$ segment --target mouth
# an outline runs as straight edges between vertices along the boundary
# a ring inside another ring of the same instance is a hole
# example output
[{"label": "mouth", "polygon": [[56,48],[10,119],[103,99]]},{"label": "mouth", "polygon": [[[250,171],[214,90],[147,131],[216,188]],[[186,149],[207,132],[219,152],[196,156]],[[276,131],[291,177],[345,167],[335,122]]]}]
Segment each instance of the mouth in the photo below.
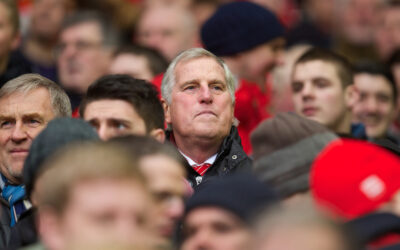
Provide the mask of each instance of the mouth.
[{"label": "mouth", "polygon": [[14,156],[26,156],[29,152],[29,150],[23,149],[13,149],[9,151],[10,154]]},{"label": "mouth", "polygon": [[173,234],[174,230],[174,224],[169,224],[167,225],[163,225],[163,226],[159,228],[159,232],[162,236],[169,237]]},{"label": "mouth", "polygon": [[372,116],[366,116],[362,117],[361,121],[367,126],[374,126],[380,123],[381,120],[380,117],[373,115],[374,116],[370,115]]},{"label": "mouth", "polygon": [[199,112],[196,116],[209,116],[210,115],[215,116],[217,115],[213,112],[211,111],[201,111],[203,112]]},{"label": "mouth", "polygon": [[315,114],[318,110],[317,108],[313,107],[305,107],[307,108],[303,108],[302,111],[303,114],[308,117],[309,116],[314,116]]}]

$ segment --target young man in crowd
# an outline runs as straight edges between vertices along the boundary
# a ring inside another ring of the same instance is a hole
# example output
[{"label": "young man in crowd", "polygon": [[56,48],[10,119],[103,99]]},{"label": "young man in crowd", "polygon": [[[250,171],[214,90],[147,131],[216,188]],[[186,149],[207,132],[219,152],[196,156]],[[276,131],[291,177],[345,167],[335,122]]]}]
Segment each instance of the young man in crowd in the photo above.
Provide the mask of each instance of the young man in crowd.
[{"label": "young man in crowd", "polygon": [[271,92],[270,87],[267,83],[267,74],[270,73],[275,66],[282,63],[282,55],[284,43],[284,29],[277,17],[269,10],[256,4],[244,1],[234,2],[223,5],[203,24],[201,31],[201,37],[205,48],[216,55],[222,58],[236,77],[239,84],[235,94],[236,99],[235,112],[235,117],[239,120],[238,129],[241,138],[243,147],[246,153],[251,153],[250,135],[251,131],[263,120],[270,117],[269,107]]},{"label": "young man in crowd", "polygon": [[89,87],[80,107],[80,116],[94,127],[95,127],[101,139],[107,140],[112,137],[130,134],[149,135],[155,138],[161,142],[165,140],[164,123],[164,117],[163,108],[158,96],[158,93],[154,86],[146,81],[133,78],[127,75],[108,75],[99,79]]},{"label": "young man in crowd", "polygon": [[292,77],[291,81],[295,111],[298,115],[317,121],[339,135],[350,136],[350,135],[357,136],[354,131],[352,133],[352,108],[357,100],[357,95],[354,89],[352,68],[348,61],[344,58],[328,50],[316,48],[312,48],[303,54],[296,62],[292,73]]},{"label": "young man in crowd", "polygon": [[364,63],[355,66],[354,84],[359,94],[359,99],[355,104],[353,110],[353,115],[354,121],[363,123],[365,125],[367,136],[371,139],[387,138],[398,144],[396,138],[388,134],[388,130],[395,118],[396,112],[397,91],[395,83],[390,71],[386,70],[383,65],[381,65],[370,63]]},{"label": "young man in crowd", "polygon": [[34,195],[38,205],[39,221],[39,230],[42,241],[46,249],[53,250],[82,249],[155,249],[151,247],[158,244],[155,232],[151,227],[154,216],[154,204],[150,193],[146,185],[146,181],[137,166],[137,162],[126,150],[115,145],[84,143],[62,150],[46,161],[36,181]]}]

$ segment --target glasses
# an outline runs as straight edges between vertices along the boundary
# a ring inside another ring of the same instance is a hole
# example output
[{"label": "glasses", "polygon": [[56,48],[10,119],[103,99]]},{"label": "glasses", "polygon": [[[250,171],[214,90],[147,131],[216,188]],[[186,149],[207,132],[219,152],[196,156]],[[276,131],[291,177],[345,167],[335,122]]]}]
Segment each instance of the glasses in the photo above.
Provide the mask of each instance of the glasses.
[{"label": "glasses", "polygon": [[102,46],[102,43],[100,42],[79,41],[78,41],[74,43],[68,43],[70,44],[65,43],[61,43],[56,46],[55,51],[56,55],[58,56],[64,52],[67,48],[68,46],[72,46],[75,47],[75,50],[81,53],[82,52],[87,51],[92,49],[96,49]]}]

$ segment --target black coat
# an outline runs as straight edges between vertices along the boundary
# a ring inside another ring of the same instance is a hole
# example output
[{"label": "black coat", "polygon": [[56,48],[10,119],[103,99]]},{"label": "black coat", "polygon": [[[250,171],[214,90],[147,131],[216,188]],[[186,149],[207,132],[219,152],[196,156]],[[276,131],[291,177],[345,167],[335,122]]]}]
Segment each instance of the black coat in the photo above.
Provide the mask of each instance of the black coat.
[{"label": "black coat", "polygon": [[[217,157],[214,163],[207,171],[202,177],[192,168],[188,165],[188,176],[187,178],[193,188],[197,186],[208,178],[214,176],[223,176],[243,171],[247,172],[251,171],[252,161],[243,150],[238,132],[236,127],[232,126],[230,133],[224,140],[217,154]],[[170,136],[170,132],[167,131],[167,138],[171,138]]]}]

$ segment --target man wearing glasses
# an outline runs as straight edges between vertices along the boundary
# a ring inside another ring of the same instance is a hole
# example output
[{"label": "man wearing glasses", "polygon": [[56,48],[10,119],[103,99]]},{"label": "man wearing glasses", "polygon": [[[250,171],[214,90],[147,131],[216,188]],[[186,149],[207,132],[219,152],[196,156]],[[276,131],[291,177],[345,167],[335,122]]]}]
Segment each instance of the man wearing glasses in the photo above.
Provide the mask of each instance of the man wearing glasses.
[{"label": "man wearing glasses", "polygon": [[67,91],[71,99],[73,110],[79,105],[81,97],[86,91],[89,85],[100,77],[107,73],[111,61],[111,57],[114,49],[119,43],[119,38],[118,33],[112,25],[102,16],[98,13],[92,12],[78,12],[64,20],[61,30],[56,53],[57,53],[58,72],[60,82]]}]

